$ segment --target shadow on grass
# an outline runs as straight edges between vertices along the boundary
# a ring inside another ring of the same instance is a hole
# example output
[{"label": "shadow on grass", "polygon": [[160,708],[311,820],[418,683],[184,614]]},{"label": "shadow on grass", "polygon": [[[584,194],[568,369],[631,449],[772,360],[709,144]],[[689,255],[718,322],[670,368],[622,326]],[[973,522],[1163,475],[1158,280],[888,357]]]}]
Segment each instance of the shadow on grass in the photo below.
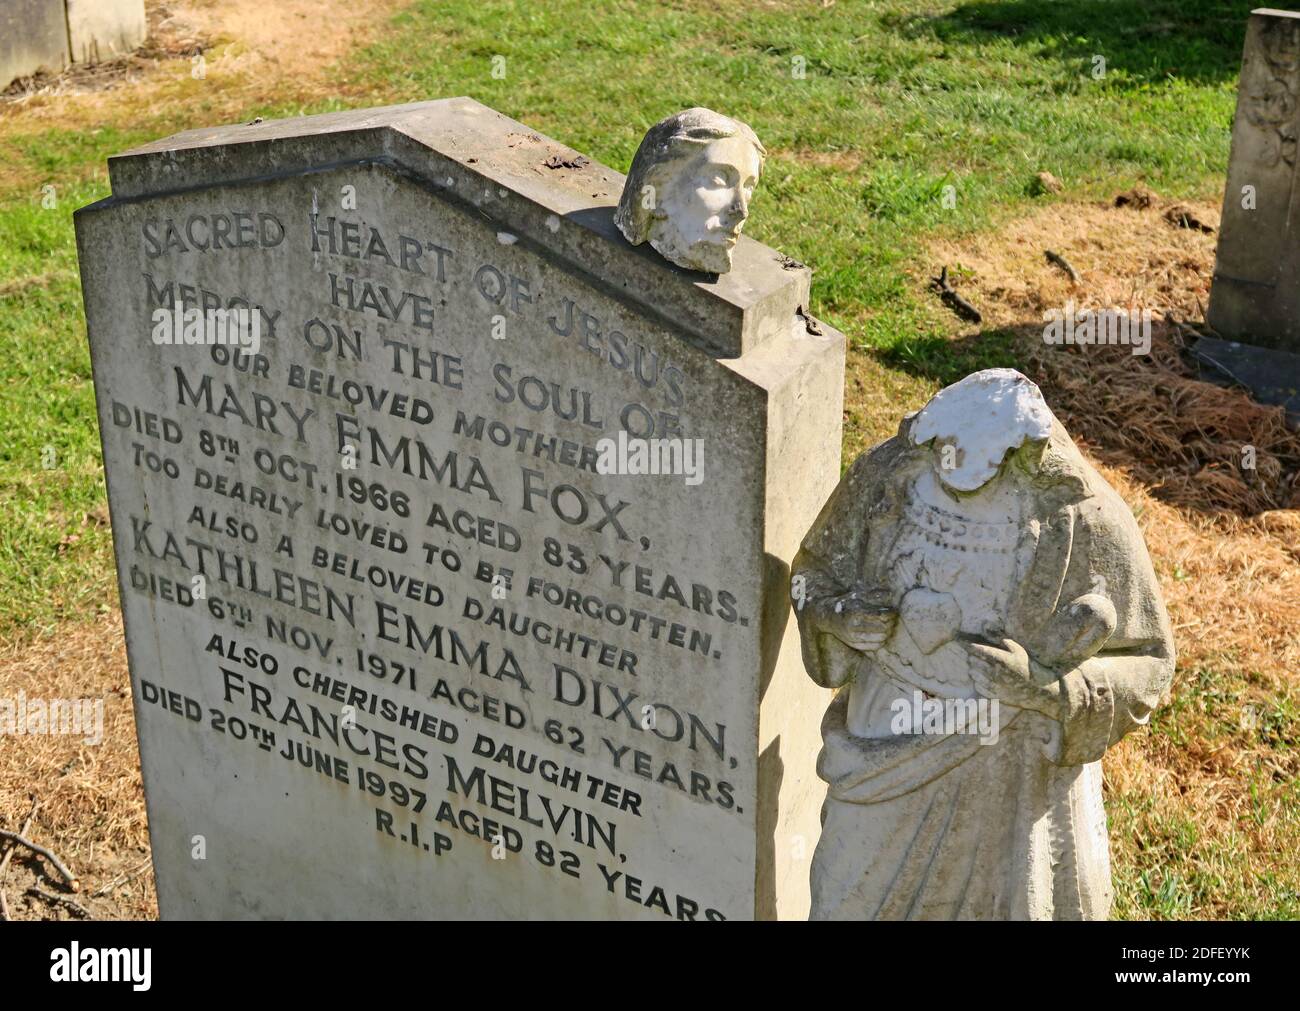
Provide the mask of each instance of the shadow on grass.
[{"label": "shadow on grass", "polygon": [[1103,56],[1107,73],[1119,71],[1138,83],[1161,81],[1170,76],[1205,84],[1233,79],[1239,70],[1248,12],[1257,4],[1216,0],[979,0],[961,5],[945,16],[913,15],[897,18],[892,27],[908,33],[929,33],[944,43],[978,44],[998,38],[1009,38],[1049,59],[1077,61],[1090,73],[1095,56]]},{"label": "shadow on grass", "polygon": [[1016,347],[1017,329],[997,328],[959,337],[928,336],[902,341],[888,348],[870,351],[886,366],[946,386],[956,382],[973,372],[991,368],[1006,367],[1019,369],[1023,367],[1023,356]]}]

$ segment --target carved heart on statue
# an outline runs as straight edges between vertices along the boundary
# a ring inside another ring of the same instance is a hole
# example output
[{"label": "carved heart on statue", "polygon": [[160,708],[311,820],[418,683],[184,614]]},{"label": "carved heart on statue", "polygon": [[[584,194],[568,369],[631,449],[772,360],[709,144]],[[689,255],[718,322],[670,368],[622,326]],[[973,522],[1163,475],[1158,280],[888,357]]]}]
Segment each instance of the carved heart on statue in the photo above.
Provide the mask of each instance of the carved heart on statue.
[{"label": "carved heart on statue", "polygon": [[900,618],[908,634],[925,655],[931,654],[941,646],[955,637],[959,630],[962,617],[960,606],[951,594],[935,591],[925,588],[912,588],[904,596],[899,609]]}]

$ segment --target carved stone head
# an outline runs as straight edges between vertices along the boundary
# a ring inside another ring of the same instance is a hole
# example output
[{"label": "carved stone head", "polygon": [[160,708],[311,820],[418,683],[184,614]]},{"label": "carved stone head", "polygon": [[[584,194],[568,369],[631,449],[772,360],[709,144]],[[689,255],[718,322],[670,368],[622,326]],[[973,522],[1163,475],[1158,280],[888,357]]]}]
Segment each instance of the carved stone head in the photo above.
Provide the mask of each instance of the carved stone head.
[{"label": "carved stone head", "polygon": [[732,251],[748,213],[749,204],[767,153],[752,130],[743,123],[704,108],[691,108],[660,121],[647,132],[633,160],[614,219],[621,232],[634,246],[646,241],[673,264],[696,270],[721,274],[730,271]]}]

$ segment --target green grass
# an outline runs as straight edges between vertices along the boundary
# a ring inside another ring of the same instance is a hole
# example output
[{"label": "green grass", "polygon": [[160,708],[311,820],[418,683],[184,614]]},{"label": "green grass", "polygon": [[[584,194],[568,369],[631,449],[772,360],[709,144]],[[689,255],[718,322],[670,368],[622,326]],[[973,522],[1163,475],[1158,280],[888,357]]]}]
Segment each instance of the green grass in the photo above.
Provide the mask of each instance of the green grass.
[{"label": "green grass", "polygon": [[[1033,179],[1043,169],[1062,179],[1071,198],[1103,198],[1142,180],[1163,194],[1184,199],[1216,195],[1223,183],[1246,14],[1253,4],[1199,0],[1015,0],[960,3],[897,1],[741,4],[703,0],[665,4],[556,0],[523,6],[501,0],[423,0],[397,16],[375,44],[330,71],[357,106],[468,94],[623,171],[648,124],[689,105],[709,106],[750,122],[770,152],[747,233],[815,267],[813,309],[892,369],[944,383],[974,368],[1015,363],[1009,333],[986,332],[976,345],[951,343],[952,322],[908,277],[926,240],[986,231],[1052,197],[1036,194]],[[346,104],[329,95],[303,107],[254,90],[232,117],[214,79],[184,102],[137,108],[88,130],[51,130],[5,138],[11,171],[0,177],[0,556],[0,639],[23,637],[113,600],[109,532],[83,517],[103,502],[103,484],[70,214],[75,207],[106,194],[105,159],[134,143],[208,123],[331,110]],[[1122,795],[1111,800],[1117,835],[1141,840],[1141,849],[1117,853],[1117,912],[1130,917],[1188,917],[1226,890],[1242,916],[1300,916],[1293,876],[1248,878],[1235,857],[1247,844],[1230,832],[1206,840],[1176,807],[1149,797]],[[1258,773],[1260,818],[1287,802],[1293,824],[1297,792]],[[1220,706],[1219,687],[1197,675],[1177,705]],[[1273,718],[1290,749],[1299,717],[1293,699]],[[1156,735],[1186,733],[1185,714],[1176,708],[1155,722]],[[56,208],[40,205],[44,184],[55,186]],[[505,78],[491,76],[496,55],[505,56]],[[41,466],[46,447],[54,448],[53,468]]]},{"label": "green grass", "polygon": [[1168,748],[1196,764],[1224,756],[1246,759],[1210,777],[1203,794],[1171,781],[1167,790],[1108,791],[1107,801],[1116,892],[1114,916],[1127,919],[1205,918],[1228,906],[1233,919],[1300,919],[1300,900],[1292,864],[1295,840],[1300,834],[1300,784],[1294,775],[1296,749],[1300,744],[1300,696],[1292,685],[1270,694],[1259,691],[1264,680],[1244,670],[1235,657],[1225,655],[1215,665],[1180,671],[1172,700],[1152,715],[1150,732],[1155,748]]},{"label": "green grass", "polygon": [[[112,582],[106,527],[82,527],[86,515],[103,503],[105,492],[74,239],[66,210],[97,196],[96,187],[80,185],[55,194],[59,206],[47,209],[35,200],[9,201],[0,212],[0,378],[4,402],[0,414],[0,504],[6,528],[0,542],[0,629],[36,631],[67,610],[82,611],[103,602]],[[86,541],[69,544],[65,539],[75,535]]]},{"label": "green grass", "polygon": [[[803,3],[719,13],[705,2],[649,12],[641,5],[545,4],[507,13],[496,4],[418,4],[389,39],[368,52],[350,71],[406,100],[464,92],[620,168],[626,168],[646,124],[691,103],[722,109],[752,124],[772,154],[747,229],[756,237],[818,268],[817,309],[860,341],[883,347],[913,336],[928,319],[901,275],[919,236],[940,229],[964,232],[988,228],[1025,201],[1036,172],[1051,170],[1077,195],[1100,195],[1142,176],[1156,189],[1197,196],[1216,186],[1224,172],[1246,5],[1218,3],[1051,3],[932,5],[913,3],[838,4],[828,9]],[[491,58],[505,56],[505,79],[491,79]],[[1105,76],[1093,78],[1093,53],[1107,57]],[[955,187],[956,207],[944,208],[941,190]],[[794,58],[803,57],[806,77],[792,78]],[[438,50],[438,60],[412,60],[419,50]]]}]

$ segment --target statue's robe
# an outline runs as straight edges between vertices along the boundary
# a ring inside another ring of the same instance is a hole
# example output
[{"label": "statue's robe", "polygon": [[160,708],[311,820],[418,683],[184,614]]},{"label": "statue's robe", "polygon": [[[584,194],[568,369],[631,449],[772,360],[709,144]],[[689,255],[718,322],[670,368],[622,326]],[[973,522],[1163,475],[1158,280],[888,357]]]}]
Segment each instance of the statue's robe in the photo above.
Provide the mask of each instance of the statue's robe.
[{"label": "statue's robe", "polygon": [[[1000,703],[1003,724],[996,744],[983,744],[976,734],[853,736],[846,727],[847,689],[839,693],[826,712],[818,773],[829,784],[812,871],[812,919],[1102,919],[1109,913],[1111,889],[1100,760],[1106,748],[1147,720],[1171,682],[1175,659],[1172,635],[1145,545],[1129,510],[1055,422],[1036,473],[1011,462],[995,480],[1016,482],[1026,508],[1021,556],[1027,560],[1007,611],[1005,634],[1025,648],[1039,673],[1061,681],[1060,720]],[[890,586],[885,557],[896,536],[909,487],[934,454],[908,440],[911,415],[896,436],[859,458],[843,478],[804,540],[792,573],[802,580],[804,603],[798,610],[805,664],[818,683],[835,688],[854,681],[868,690],[887,675],[870,652],[860,653],[812,624],[816,607],[855,589]],[[1097,653],[1063,669],[1058,616],[1081,596],[1100,593],[1115,606],[1115,630]]]}]

